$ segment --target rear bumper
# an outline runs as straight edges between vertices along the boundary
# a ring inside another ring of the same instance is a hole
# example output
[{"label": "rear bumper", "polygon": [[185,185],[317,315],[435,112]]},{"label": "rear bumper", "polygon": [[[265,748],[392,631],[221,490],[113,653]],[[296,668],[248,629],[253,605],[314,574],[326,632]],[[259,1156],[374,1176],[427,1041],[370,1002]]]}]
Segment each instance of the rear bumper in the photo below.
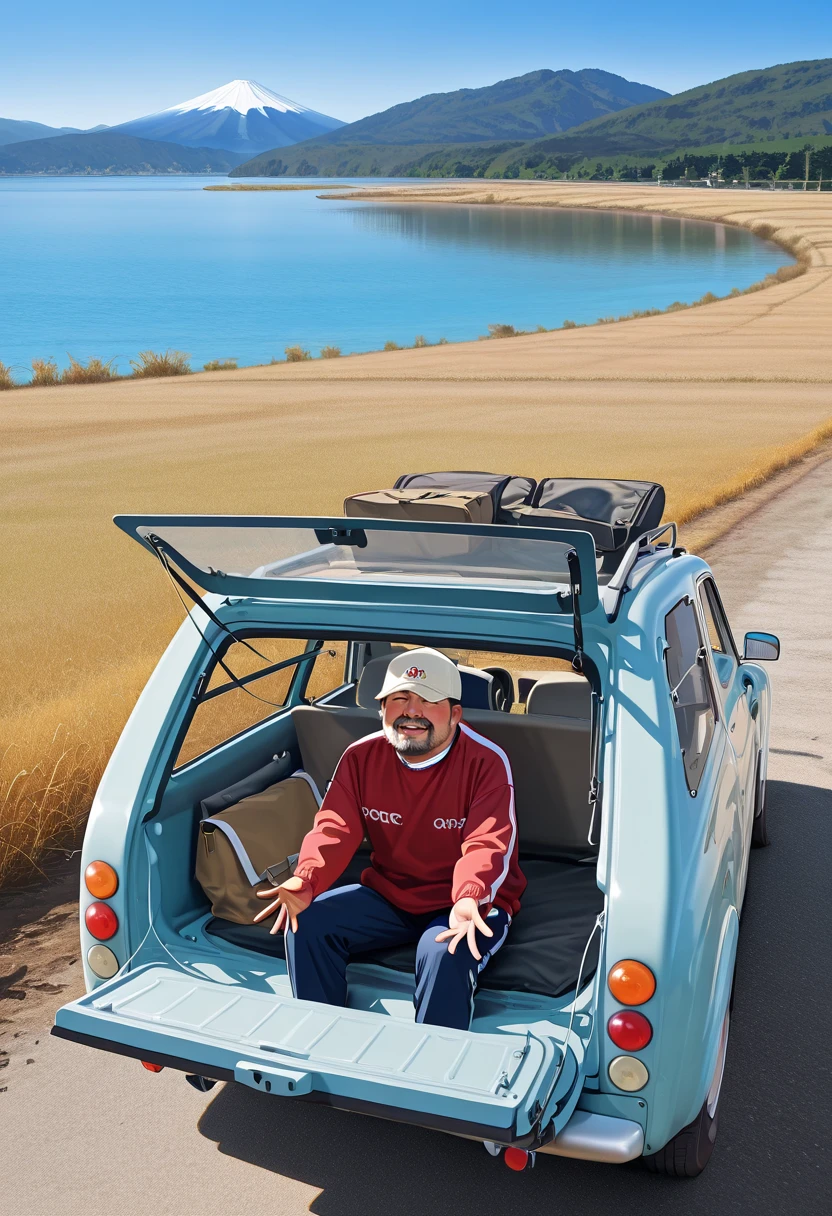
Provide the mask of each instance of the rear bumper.
[{"label": "rear bumper", "polygon": [[616,1164],[623,1164],[642,1155],[644,1146],[644,1133],[642,1127],[634,1121],[576,1110],[562,1132],[552,1141],[541,1147],[539,1152],[589,1161]]},{"label": "rear bumper", "polygon": [[[288,1100],[315,1103],[382,1118],[387,1120],[447,1133],[482,1142],[500,1135],[500,1129],[453,1118],[411,1110],[406,1111],[371,1101],[314,1091],[300,1094]],[[95,1049],[125,1056],[213,1080],[226,1082],[240,1080],[233,1069],[208,1064],[193,1058],[186,1058],[131,1045],[64,1027],[56,1024],[51,1028],[51,1035]],[[523,1147],[531,1147],[533,1142],[531,1134],[519,1139],[505,1132],[500,1139],[501,1144],[511,1143]]]},{"label": "rear bumper", "polygon": [[[576,1110],[559,1136],[537,1150],[547,1154],[603,1163],[622,1164],[641,1156],[644,1145],[644,1130],[634,1121]],[[214,1080],[231,1081],[235,1079],[233,1071],[224,1068],[210,1067],[177,1057],[131,1047],[104,1039],[54,1026],[51,1033],[55,1036],[89,1046],[187,1072],[194,1071]],[[403,1121],[477,1140],[491,1137],[484,1129],[464,1128],[455,1120],[423,1120],[411,1113]],[[315,1094],[306,1098],[390,1119],[393,1115],[389,1109],[374,1108],[368,1103],[353,1103],[343,1100],[333,1103],[326,1096]]]}]

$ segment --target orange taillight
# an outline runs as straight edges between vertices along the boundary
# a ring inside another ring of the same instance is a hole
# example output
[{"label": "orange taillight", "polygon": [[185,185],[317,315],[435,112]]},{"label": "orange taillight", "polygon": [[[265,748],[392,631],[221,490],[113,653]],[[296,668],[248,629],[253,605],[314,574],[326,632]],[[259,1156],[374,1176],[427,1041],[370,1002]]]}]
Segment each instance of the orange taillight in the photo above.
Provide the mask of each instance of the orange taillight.
[{"label": "orange taillight", "polygon": [[655,977],[649,968],[642,963],[634,960],[621,960],[609,972],[608,985],[611,993],[621,1004],[632,1006],[640,1005],[650,1000],[656,989]]},{"label": "orange taillight", "polygon": [[118,877],[112,866],[102,861],[94,861],[86,867],[84,878],[87,889],[96,899],[107,899],[113,896],[118,888]]}]

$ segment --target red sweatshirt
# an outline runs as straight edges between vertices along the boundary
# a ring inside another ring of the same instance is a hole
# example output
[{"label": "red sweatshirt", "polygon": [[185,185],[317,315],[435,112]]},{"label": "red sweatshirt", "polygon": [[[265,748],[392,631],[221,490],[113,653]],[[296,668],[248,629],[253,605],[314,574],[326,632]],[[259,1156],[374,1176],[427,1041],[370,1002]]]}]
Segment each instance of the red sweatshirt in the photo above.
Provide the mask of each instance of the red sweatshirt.
[{"label": "red sweatshirt", "polygon": [[418,914],[446,909],[461,898],[472,897],[488,908],[493,903],[514,915],[527,882],[519,869],[513,781],[508,758],[501,748],[461,723],[447,755],[416,767],[404,763],[381,730],[349,746],[341,758],[312,829],[303,840],[295,874],[310,883],[314,897],[328,889],[341,875],[367,833],[372,847],[371,866],[362,873],[360,881],[406,912]]}]

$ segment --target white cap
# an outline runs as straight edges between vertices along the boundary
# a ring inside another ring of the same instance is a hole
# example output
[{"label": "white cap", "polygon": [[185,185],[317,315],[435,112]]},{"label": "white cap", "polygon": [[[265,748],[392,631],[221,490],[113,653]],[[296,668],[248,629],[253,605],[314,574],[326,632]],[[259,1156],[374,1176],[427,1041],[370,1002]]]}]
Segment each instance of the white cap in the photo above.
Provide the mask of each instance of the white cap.
[{"label": "white cap", "polygon": [[461,700],[461,676],[454,662],[435,649],[424,647],[397,654],[389,663],[382,689],[375,699],[381,701],[393,693],[401,691],[412,691],[426,701],[435,702],[450,698],[456,700]]}]

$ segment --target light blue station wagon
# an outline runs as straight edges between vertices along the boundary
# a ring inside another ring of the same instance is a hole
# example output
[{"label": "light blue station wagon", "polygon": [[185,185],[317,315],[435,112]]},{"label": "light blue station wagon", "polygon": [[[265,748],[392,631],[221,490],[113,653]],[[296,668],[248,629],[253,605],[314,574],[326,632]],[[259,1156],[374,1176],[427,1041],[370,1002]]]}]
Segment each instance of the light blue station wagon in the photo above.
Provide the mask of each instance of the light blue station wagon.
[{"label": "light blue station wagon", "polygon": [[[740,920],[751,846],[764,844],[770,685],[757,660],[778,657],[777,638],[751,633],[738,653],[708,564],[677,546],[674,524],[640,530],[638,518],[606,520],[552,511],[543,523],[528,512],[490,524],[379,518],[121,516],[116,524],[160,561],[187,607],[185,618],[135,706],[96,793],[84,844],[80,934],[88,994],[58,1010],[53,1034],[185,1073],[197,1089],[232,1080],[292,1101],[313,1101],[477,1139],[516,1168],[542,1152],[615,1164],[641,1158],[656,1172],[693,1177],[707,1164],[716,1133]],[[293,999],[279,935],[218,916],[194,873],[209,811],[280,787],[300,771],[318,799],[347,744],[379,728],[374,696],[392,652],[429,644],[455,658],[462,670],[464,718],[508,753],[514,775],[521,866],[530,884],[506,944],[482,976],[468,1032],[414,1023],[412,951],[402,949],[351,958],[346,1009]]]}]

